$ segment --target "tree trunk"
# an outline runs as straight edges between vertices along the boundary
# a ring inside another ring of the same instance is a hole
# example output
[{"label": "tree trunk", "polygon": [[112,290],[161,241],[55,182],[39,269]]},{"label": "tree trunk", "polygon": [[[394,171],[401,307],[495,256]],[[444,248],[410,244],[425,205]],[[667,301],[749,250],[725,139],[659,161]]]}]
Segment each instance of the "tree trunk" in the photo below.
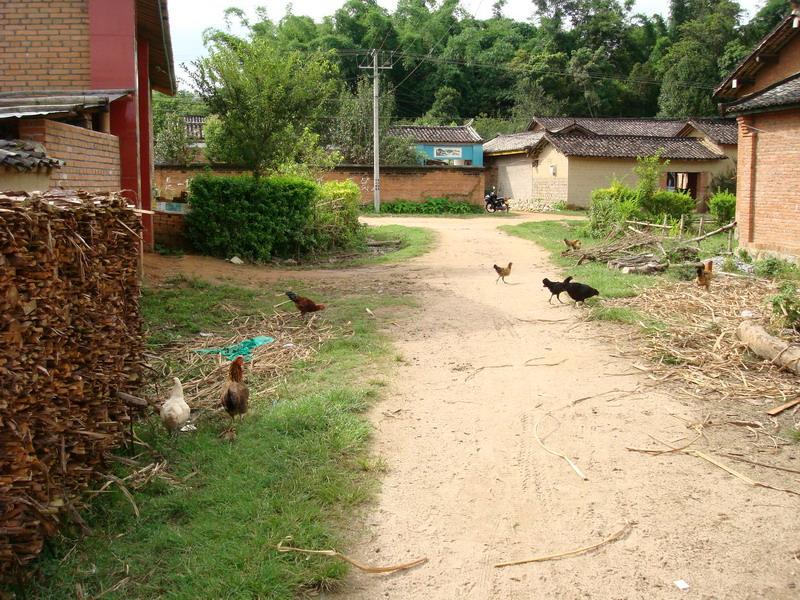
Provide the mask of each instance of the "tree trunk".
[{"label": "tree trunk", "polygon": [[771,335],[755,322],[748,320],[744,320],[737,329],[737,337],[747,345],[749,349],[757,355],[772,362],[776,365],[800,375],[800,348],[792,346],[788,343]]}]

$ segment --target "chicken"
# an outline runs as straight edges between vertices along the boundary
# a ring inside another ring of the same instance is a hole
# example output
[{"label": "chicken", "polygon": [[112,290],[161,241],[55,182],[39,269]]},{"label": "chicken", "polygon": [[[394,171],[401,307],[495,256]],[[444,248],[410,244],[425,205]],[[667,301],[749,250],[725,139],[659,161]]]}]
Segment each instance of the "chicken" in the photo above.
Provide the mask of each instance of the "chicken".
[{"label": "chicken", "polygon": [[703,287],[708,291],[710,291],[710,284],[713,277],[713,261],[709,260],[702,266],[696,266],[697,277],[696,280],[697,285]]},{"label": "chicken", "polygon": [[238,356],[230,365],[228,380],[223,388],[222,399],[222,404],[231,419],[231,426],[223,433],[232,440],[233,434],[233,420],[236,415],[244,415],[248,409],[249,390],[243,382],[243,368],[244,360],[242,356]]},{"label": "chicken", "polygon": [[292,301],[300,312],[302,317],[306,315],[306,314],[323,310],[327,307],[323,304],[318,304],[307,298],[298,295],[292,291],[287,291],[286,294],[288,298]]},{"label": "chicken", "polygon": [[571,240],[567,239],[563,239],[564,242],[568,249],[569,250],[573,250],[578,251],[581,247],[581,241],[578,239]]},{"label": "chicken", "polygon": [[501,267],[496,264],[492,265],[494,269],[498,275],[496,282],[502,279],[503,283],[506,283],[505,278],[509,276],[511,272],[512,264],[513,263],[509,262],[507,267]]},{"label": "chicken", "polygon": [[574,300],[576,305],[584,302],[591,297],[599,295],[599,291],[585,284],[570,281],[565,284],[565,290],[570,297]]},{"label": "chicken", "polygon": [[561,282],[551,281],[547,278],[543,279],[544,288],[545,286],[552,293],[548,301],[550,304],[554,295],[561,304],[565,303],[560,300],[560,293],[564,293],[566,290],[566,286],[572,279],[571,275]]},{"label": "chicken", "polygon": [[160,409],[160,417],[163,423],[169,432],[173,434],[187,422],[190,415],[190,408],[184,399],[183,393],[182,384],[179,378],[175,377],[173,379],[174,384],[169,397],[162,405]]}]

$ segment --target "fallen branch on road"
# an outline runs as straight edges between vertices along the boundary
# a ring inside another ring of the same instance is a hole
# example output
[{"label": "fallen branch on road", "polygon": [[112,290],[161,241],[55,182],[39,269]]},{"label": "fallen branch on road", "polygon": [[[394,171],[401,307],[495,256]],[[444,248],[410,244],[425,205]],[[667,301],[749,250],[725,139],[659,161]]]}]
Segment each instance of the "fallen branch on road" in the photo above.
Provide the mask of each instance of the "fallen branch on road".
[{"label": "fallen branch on road", "polygon": [[534,562],[541,562],[574,556],[589,552],[605,545],[619,540],[625,537],[632,528],[634,523],[629,521],[623,528],[600,542],[592,545],[561,553],[541,556],[528,559],[496,564],[493,566],[496,568],[526,564]]},{"label": "fallen branch on road", "polygon": [[381,567],[373,567],[362,564],[335,550],[313,550],[284,546],[284,542],[290,542],[293,538],[287,535],[277,546],[277,551],[284,553],[294,552],[309,555],[319,555],[335,557],[340,559],[354,566],[360,570],[369,573],[390,573],[410,569],[428,562],[428,557],[418,559],[410,562],[396,565]]}]

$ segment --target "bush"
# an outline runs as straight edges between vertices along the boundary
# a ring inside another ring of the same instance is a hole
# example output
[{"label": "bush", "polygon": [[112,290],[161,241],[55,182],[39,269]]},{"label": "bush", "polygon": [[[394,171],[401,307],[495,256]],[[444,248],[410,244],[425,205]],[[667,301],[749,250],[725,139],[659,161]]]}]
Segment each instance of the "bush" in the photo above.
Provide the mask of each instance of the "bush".
[{"label": "bush", "polygon": [[318,186],[312,182],[295,177],[282,177],[256,178],[248,175],[224,177],[202,174],[191,179],[189,200],[191,209],[186,218],[185,229],[187,239],[196,250],[205,254],[226,258],[234,256],[256,261],[266,261],[274,255],[282,257],[296,256],[313,248],[313,240],[309,235],[309,224],[313,222],[314,201],[318,193]]},{"label": "bush", "polygon": [[711,179],[710,184],[710,188],[714,190],[731,193],[735,195],[736,191],[736,170],[735,168],[723,173],[715,175]]},{"label": "bush", "polygon": [[787,282],[780,287],[779,294],[771,299],[774,313],[786,328],[794,329],[800,331],[800,299],[795,283]]},{"label": "bush", "polygon": [[593,237],[601,237],[606,235],[616,226],[622,224],[627,220],[632,220],[638,217],[640,211],[639,202],[639,195],[637,191],[626,186],[618,181],[614,181],[609,188],[604,188],[593,191],[589,211],[588,234]]},{"label": "bush", "polygon": [[424,202],[398,201],[382,204],[381,211],[392,214],[479,214],[483,212],[483,208],[480,206],[461,201],[454,201],[447,198],[427,198]]},{"label": "bush", "polygon": [[736,207],[736,198],[735,194],[718,190],[709,200],[709,209],[712,214],[720,225],[724,225],[733,221],[735,217]]},{"label": "bush", "polygon": [[315,252],[326,252],[336,249],[348,249],[359,245],[363,240],[363,228],[358,221],[361,193],[359,187],[353,181],[331,181],[322,185],[314,207],[313,219],[309,229],[309,236]]},{"label": "bush", "polygon": [[640,197],[640,204],[646,218],[653,219],[661,219],[665,215],[673,219],[678,220],[684,215],[691,215],[695,209],[695,200],[690,196],[684,193],[665,191],[657,191],[648,197]]},{"label": "bush", "polygon": [[797,268],[787,261],[774,257],[768,257],[768,258],[755,262],[754,269],[755,274],[761,277],[770,278],[774,279],[791,277],[797,272]]}]

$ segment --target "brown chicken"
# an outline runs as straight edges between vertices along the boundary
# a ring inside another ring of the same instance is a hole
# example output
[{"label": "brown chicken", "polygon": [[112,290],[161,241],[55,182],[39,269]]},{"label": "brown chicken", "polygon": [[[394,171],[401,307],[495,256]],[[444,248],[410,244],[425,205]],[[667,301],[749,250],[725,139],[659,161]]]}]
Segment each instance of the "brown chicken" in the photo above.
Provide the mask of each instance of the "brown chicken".
[{"label": "brown chicken", "polygon": [[240,415],[244,415],[248,409],[249,390],[243,382],[244,364],[244,360],[242,356],[238,356],[230,365],[228,380],[223,388],[222,399],[222,404],[231,419],[231,425],[223,434],[232,439],[235,435],[233,432],[233,421],[235,416]]},{"label": "brown chicken", "polygon": [[318,304],[307,298],[298,295],[292,291],[287,291],[286,294],[288,298],[292,301],[300,312],[303,317],[308,313],[320,311],[327,307],[323,304]]},{"label": "brown chicken", "polygon": [[571,240],[567,239],[563,239],[564,242],[568,249],[569,250],[573,250],[578,251],[581,247],[581,241],[578,239]]},{"label": "brown chicken", "polygon": [[696,266],[697,277],[696,280],[697,285],[703,287],[708,291],[710,290],[710,284],[713,277],[713,262],[709,260],[702,266]]},{"label": "brown chicken", "polygon": [[498,275],[496,282],[502,279],[503,283],[506,283],[505,278],[509,276],[511,272],[512,264],[513,263],[509,262],[507,267],[501,267],[496,264],[492,265],[494,269]]}]

